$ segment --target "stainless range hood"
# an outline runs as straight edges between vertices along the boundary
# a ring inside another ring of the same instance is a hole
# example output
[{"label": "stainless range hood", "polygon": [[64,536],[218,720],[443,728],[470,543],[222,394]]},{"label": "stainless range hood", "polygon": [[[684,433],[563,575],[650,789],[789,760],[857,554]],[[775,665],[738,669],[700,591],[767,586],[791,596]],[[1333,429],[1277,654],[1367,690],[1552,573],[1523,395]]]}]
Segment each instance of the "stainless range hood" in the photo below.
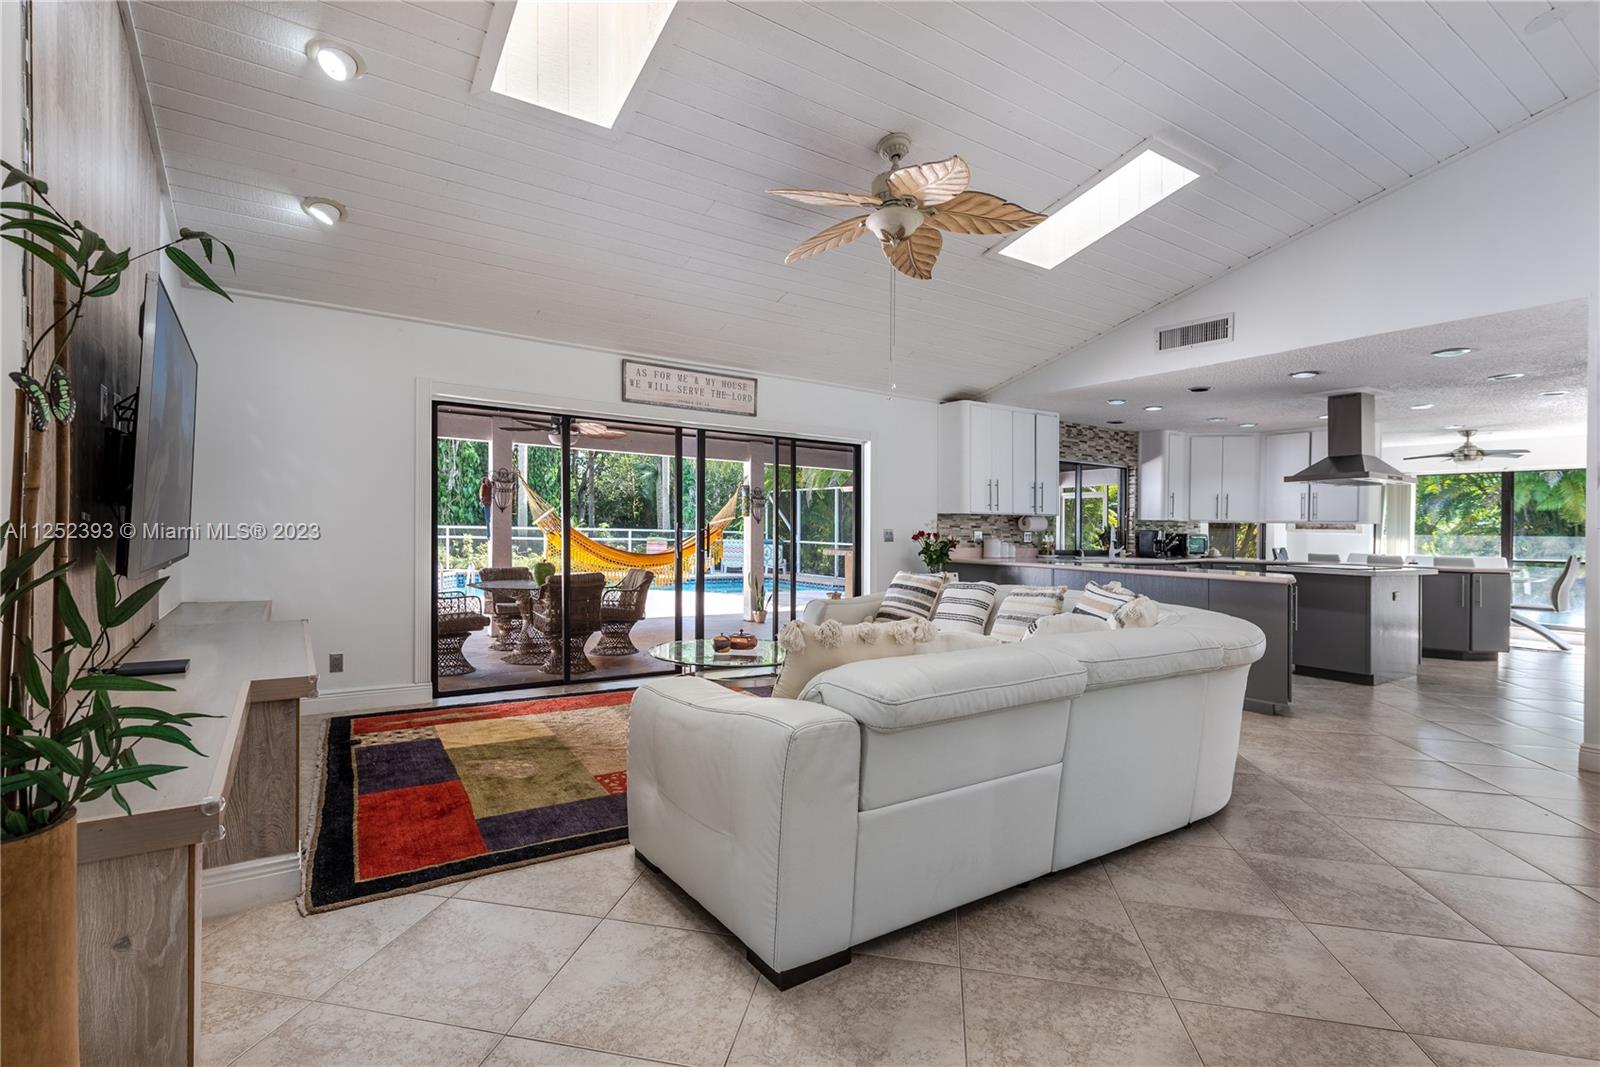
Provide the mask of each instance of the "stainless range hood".
[{"label": "stainless range hood", "polygon": [[1298,473],[1286,477],[1285,482],[1310,482],[1353,485],[1379,485],[1414,482],[1414,478],[1391,466],[1376,455],[1377,446],[1373,396],[1363,393],[1347,393],[1328,397],[1328,455]]}]

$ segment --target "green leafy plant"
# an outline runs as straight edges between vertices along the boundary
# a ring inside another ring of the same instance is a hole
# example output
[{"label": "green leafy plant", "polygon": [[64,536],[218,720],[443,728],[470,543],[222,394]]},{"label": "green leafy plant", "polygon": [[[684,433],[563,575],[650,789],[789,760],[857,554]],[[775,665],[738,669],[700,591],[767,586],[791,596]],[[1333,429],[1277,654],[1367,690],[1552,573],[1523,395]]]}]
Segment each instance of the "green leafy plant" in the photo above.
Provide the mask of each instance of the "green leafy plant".
[{"label": "green leafy plant", "polygon": [[49,825],[78,805],[108,794],[126,811],[132,811],[120,788],[137,782],[154,788],[152,778],[181,769],[178,765],[140,763],[134,754],[135,743],[146,738],[169,742],[202,756],[187,734],[191,721],[214,716],[115,704],[115,693],[171,691],[171,687],[144,679],[111,674],[111,632],[131,621],[157,595],[167,579],[158,579],[120,597],[116,578],[102,553],[96,557],[94,624],[85,619],[65,578],[66,567],[56,567],[34,578],[26,575],[54,544],[45,540],[0,572],[0,592],[8,609],[29,590],[52,583],[56,607],[66,619],[67,638],[39,654],[25,639],[16,669],[24,691],[38,706],[47,707],[64,697],[72,704],[60,723],[40,729],[9,702],[3,708],[5,732],[0,737],[0,795],[4,796],[3,837],[16,837]]},{"label": "green leafy plant", "polygon": [[[113,633],[131,622],[159,593],[166,579],[149,582],[123,596],[104,554],[96,552],[93,621],[85,616],[66,577],[73,567],[69,542],[57,537],[32,541],[40,472],[49,446],[43,433],[55,422],[58,446],[77,409],[63,361],[71,335],[91,303],[118,292],[124,275],[140,260],[159,253],[202,289],[232,300],[189,249],[212,265],[219,249],[234,264],[232,247],[206,232],[183,228],[177,239],[135,255],[129,249],[115,250],[92,227],[66,217],[49,199],[47,183],[1,160],[8,198],[0,198],[0,236],[49,269],[60,282],[54,320],[38,333],[12,378],[21,394],[17,412],[30,411],[33,434],[18,434],[11,462],[20,487],[5,527],[5,564],[0,573],[0,616],[3,620],[0,722],[0,837],[8,840],[46,827],[66,817],[77,806],[108,794],[127,812],[132,810],[121,788],[136,783],[155,788],[154,779],[182,768],[175,764],[139,762],[134,749],[143,740],[161,741],[201,755],[188,735],[191,722],[206,715],[119,704],[117,694],[171,691],[157,682],[113,674]],[[41,644],[32,637],[34,594],[50,595],[51,640]],[[32,573],[51,554],[49,570]],[[52,354],[42,369],[37,361],[45,350]]]}]

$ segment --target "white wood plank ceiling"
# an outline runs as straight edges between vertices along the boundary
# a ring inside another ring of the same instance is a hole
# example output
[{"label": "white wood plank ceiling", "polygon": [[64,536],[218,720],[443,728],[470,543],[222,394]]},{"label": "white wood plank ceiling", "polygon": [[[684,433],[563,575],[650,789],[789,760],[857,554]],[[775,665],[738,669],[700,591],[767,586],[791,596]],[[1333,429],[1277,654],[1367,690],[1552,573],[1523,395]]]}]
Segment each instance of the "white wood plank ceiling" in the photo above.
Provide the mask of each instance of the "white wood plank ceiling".
[{"label": "white wood plank ceiling", "polygon": [[[942,398],[994,386],[1548,109],[1597,89],[1597,5],[1563,3],[1565,18],[1535,33],[1525,29],[1546,2],[1074,3],[680,2],[614,131],[469,91],[492,9],[488,2],[293,2],[134,3],[133,17],[179,221],[226,236],[240,253],[236,288],[613,349],[876,388],[887,385],[889,266],[870,240],[788,267],[781,260],[797,241],[843,216],[768,197],[772,185],[866,190],[881,164],[872,147],[886,130],[909,132],[917,161],[960,153],[971,163],[976,187],[1043,210],[1148,138],[1162,136],[1216,170],[1048,274],[981,254],[995,239],[950,236],[932,282],[898,279],[898,387],[909,394]],[[364,78],[339,85],[319,75],[303,49],[316,36],[355,47],[370,67]],[[345,202],[349,220],[326,230],[298,208],[306,194]]]}]

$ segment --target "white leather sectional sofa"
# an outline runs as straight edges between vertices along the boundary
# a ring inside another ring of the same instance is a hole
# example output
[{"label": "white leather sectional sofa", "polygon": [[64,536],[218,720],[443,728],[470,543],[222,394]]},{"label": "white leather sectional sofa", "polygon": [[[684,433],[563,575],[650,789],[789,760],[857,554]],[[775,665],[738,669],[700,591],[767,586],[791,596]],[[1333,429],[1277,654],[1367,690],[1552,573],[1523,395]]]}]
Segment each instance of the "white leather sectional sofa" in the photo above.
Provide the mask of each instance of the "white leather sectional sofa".
[{"label": "white leather sectional sofa", "polygon": [[[642,859],[678,884],[741,939],[753,964],[782,989],[849,962],[849,947],[1026,881],[1186,825],[1221,809],[1231,796],[1246,674],[1265,649],[1265,636],[1250,622],[1203,610],[1164,608],[1156,627],[1088,633],[1038,634],[1020,643],[977,647],[853,663],[816,676],[796,701],[751,696],[693,676],[661,680],[641,688],[632,701],[628,794],[630,838]],[[875,614],[878,596],[808,604],[807,621],[863,622]]]}]

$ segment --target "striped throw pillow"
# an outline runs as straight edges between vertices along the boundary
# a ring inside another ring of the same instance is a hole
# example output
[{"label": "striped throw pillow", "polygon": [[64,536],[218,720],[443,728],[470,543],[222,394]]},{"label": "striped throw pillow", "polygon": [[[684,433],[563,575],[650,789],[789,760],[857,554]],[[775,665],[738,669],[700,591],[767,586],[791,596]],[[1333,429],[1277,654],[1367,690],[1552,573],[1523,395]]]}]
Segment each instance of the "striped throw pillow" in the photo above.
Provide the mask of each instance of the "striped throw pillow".
[{"label": "striped throw pillow", "polygon": [[1002,642],[1016,642],[1025,638],[1034,621],[1042,617],[1060,613],[1063,605],[1063,591],[1057,588],[1038,588],[1013,591],[1002,600],[990,635]]},{"label": "striped throw pillow", "polygon": [[873,621],[889,621],[901,619],[931,620],[941,590],[947,581],[942,574],[932,574],[900,571],[894,576]]},{"label": "striped throw pillow", "polygon": [[989,582],[968,582],[954,581],[945,585],[940,594],[932,619],[942,634],[961,633],[983,635],[997,594],[997,585]]},{"label": "striped throw pillow", "polygon": [[1072,613],[1086,615],[1102,620],[1109,626],[1117,626],[1116,616],[1119,610],[1136,599],[1137,594],[1120,586],[1102,586],[1093,582],[1088,582],[1073,605]]}]

